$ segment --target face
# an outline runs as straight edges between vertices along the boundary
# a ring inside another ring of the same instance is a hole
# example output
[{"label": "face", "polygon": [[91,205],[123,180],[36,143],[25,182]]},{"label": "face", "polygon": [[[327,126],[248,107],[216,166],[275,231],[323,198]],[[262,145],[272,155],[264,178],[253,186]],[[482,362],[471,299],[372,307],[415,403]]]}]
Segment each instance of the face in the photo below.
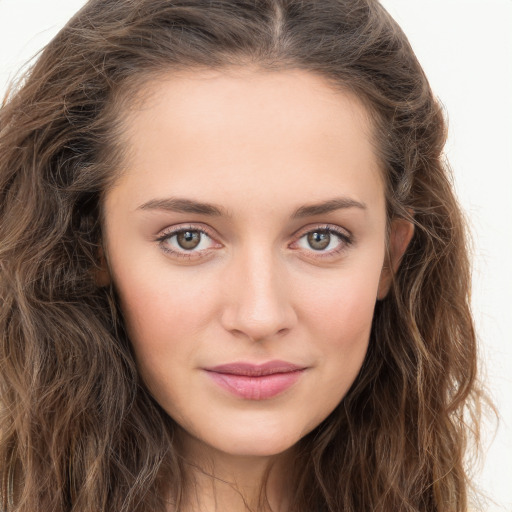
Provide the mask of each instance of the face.
[{"label": "face", "polygon": [[360,370],[366,352],[375,303],[385,286],[384,272],[386,219],[383,181],[370,139],[370,128],[364,108],[353,96],[332,90],[322,78],[301,71],[271,72],[245,71],[192,72],[166,77],[148,86],[145,104],[126,118],[125,142],[130,149],[120,178],[105,199],[105,250],[110,268],[109,275],[117,290],[142,379],[156,400],[183,429],[185,438],[208,449],[236,455],[273,455],[285,451],[324,420],[341,401]]}]

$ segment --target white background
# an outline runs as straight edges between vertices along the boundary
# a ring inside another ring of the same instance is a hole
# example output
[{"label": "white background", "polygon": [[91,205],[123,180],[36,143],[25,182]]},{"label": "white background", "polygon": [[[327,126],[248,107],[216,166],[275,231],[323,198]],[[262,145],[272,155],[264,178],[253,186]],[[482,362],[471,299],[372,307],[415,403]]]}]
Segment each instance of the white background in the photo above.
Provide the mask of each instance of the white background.
[{"label": "white background", "polygon": [[[429,78],[435,93],[442,101],[448,113],[450,130],[446,152],[454,170],[457,192],[468,215],[474,238],[474,263],[473,304],[481,345],[482,359],[488,373],[485,380],[502,417],[496,434],[488,424],[484,425],[489,448],[477,483],[492,500],[483,509],[492,512],[512,512],[512,367],[512,300],[512,103],[512,0],[382,0],[384,4],[406,32]],[[4,95],[8,82],[25,62],[36,53],[85,2],[81,0],[0,0],[0,98]]]}]

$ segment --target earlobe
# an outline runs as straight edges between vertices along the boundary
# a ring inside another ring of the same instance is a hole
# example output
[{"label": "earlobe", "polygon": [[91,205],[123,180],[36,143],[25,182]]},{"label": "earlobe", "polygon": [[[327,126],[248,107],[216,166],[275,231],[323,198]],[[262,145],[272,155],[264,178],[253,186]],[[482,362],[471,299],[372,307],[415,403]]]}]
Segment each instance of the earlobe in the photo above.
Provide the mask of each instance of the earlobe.
[{"label": "earlobe", "polygon": [[414,224],[406,219],[398,218],[391,221],[391,227],[387,254],[380,278],[377,297],[378,300],[384,299],[388,293],[392,283],[393,277],[398,270],[403,256],[414,234]]},{"label": "earlobe", "polygon": [[98,287],[104,287],[108,286],[111,282],[111,278],[106,257],[103,248],[100,246],[98,250],[98,259],[99,263],[98,267],[94,271],[94,281]]}]

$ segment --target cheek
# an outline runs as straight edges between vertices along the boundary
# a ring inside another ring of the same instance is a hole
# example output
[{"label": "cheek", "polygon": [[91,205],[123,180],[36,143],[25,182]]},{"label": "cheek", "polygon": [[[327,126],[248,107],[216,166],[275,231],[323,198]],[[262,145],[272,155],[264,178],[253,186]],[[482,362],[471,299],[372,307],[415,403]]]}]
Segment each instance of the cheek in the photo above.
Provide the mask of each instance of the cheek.
[{"label": "cheek", "polygon": [[363,294],[359,296],[352,294],[350,298],[340,297],[338,301],[331,300],[323,302],[317,302],[317,314],[311,317],[311,328],[317,349],[323,362],[347,383],[356,377],[366,353],[373,317],[375,301]]},{"label": "cheek", "polygon": [[194,363],[197,346],[189,341],[202,331],[201,320],[197,314],[200,307],[193,293],[180,293],[167,285],[155,287],[143,284],[137,287],[132,279],[129,288],[120,293],[121,308],[123,312],[127,331],[134,353],[139,374],[152,395],[177,421],[180,417],[179,411],[194,399],[188,380],[187,374],[183,372],[183,368],[188,368]]},{"label": "cheek", "polygon": [[[114,278],[119,296],[122,309],[128,329],[135,339],[143,339],[150,343],[168,335],[178,335],[183,328],[189,330],[205,319],[211,306],[210,294],[205,293],[204,283],[190,276],[186,272],[180,271],[172,273],[161,264],[153,264],[149,262],[144,269],[123,268],[120,264]],[[162,333],[158,337],[150,336],[150,333]]]},{"label": "cheek", "polygon": [[332,340],[342,348],[348,348],[360,344],[362,340],[366,341],[372,324],[375,302],[375,298],[374,294],[369,295],[367,290],[352,289],[350,290],[345,289],[345,291],[336,295],[333,294],[330,299],[316,302],[318,306],[316,318],[312,320],[318,324],[320,329],[325,329],[326,333],[326,339]]},{"label": "cheek", "polygon": [[323,332],[323,339],[337,340],[344,343],[359,342],[361,336],[367,335],[371,326],[377,295],[380,272],[380,265],[369,266],[359,265],[358,268],[349,268],[330,278],[307,283],[301,294],[302,300],[302,310],[309,318],[308,323],[311,329],[316,328]]},{"label": "cheek", "polygon": [[318,365],[325,371],[318,374],[322,381],[319,386],[331,390],[324,398],[328,403],[327,408],[336,406],[346,393],[357,376],[364,360],[368,346],[375,306],[380,271],[375,271],[350,272],[322,287],[317,287],[315,292],[309,293],[304,303],[304,311],[308,311],[307,323],[308,337],[313,341],[313,348]]},{"label": "cheek", "polygon": [[117,289],[128,335],[135,353],[140,373],[151,388],[151,381],[167,380],[175,368],[179,368],[192,359],[196,346],[190,342],[191,337],[196,339],[206,327],[213,310],[212,297],[204,292],[204,288],[191,286],[191,279],[182,279],[178,276],[167,276],[165,280],[159,275],[153,275],[152,270],[144,272],[134,272],[123,274],[118,271],[116,278]]}]

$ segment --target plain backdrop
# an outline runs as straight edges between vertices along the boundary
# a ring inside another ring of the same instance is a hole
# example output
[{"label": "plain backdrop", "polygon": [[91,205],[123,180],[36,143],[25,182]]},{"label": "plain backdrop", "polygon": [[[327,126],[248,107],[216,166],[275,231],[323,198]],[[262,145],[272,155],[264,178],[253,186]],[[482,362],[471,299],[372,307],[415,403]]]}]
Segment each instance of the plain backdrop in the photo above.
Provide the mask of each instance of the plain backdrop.
[{"label": "plain backdrop", "polygon": [[[473,307],[481,345],[481,357],[486,370],[486,382],[502,418],[497,431],[488,421],[484,426],[488,449],[477,483],[492,500],[484,508],[491,512],[512,512],[512,369],[512,300],[512,100],[512,0],[382,0],[385,6],[403,28],[427,74],[435,93],[446,107],[450,128],[446,152],[453,168],[457,192],[469,219],[474,239]],[[84,4],[84,0],[0,0],[0,98],[4,95],[8,82],[29,59],[51,39],[76,10]]]}]

